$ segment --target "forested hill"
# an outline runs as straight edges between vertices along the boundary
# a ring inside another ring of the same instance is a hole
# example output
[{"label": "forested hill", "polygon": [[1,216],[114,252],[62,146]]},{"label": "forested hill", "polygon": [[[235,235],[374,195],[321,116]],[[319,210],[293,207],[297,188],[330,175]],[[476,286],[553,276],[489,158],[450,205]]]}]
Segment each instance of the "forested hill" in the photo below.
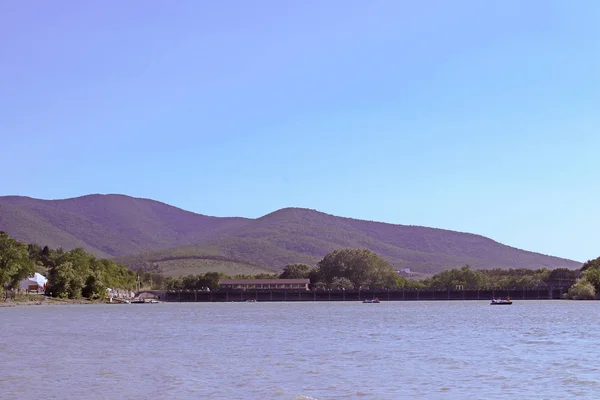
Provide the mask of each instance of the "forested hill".
[{"label": "forested hill", "polygon": [[27,197],[13,196],[0,197],[0,228],[19,240],[29,243],[44,243],[51,247],[62,247],[66,249],[82,247],[100,257],[115,257],[198,243],[220,232],[240,226],[247,220],[240,218],[223,218],[211,217],[182,210],[153,200],[136,198],[122,195],[88,195],[81,197],[59,200],[40,200]]},{"label": "forested hill", "polygon": [[118,257],[129,265],[182,258],[209,258],[215,260],[234,260],[279,271],[285,264],[298,262],[314,264],[330,251],[343,247],[368,248],[385,258],[397,268],[408,267],[415,271],[429,274],[467,264],[479,269],[502,268],[578,268],[582,263],[513,248],[479,235],[425,227],[397,225],[338,217],[312,210],[295,208],[282,209],[256,219],[211,217],[186,211],[154,200],[135,198],[122,195],[90,195],[66,200],[43,200],[14,196],[0,197],[0,228],[19,240],[30,243],[42,243],[67,249],[82,247],[100,257]]}]

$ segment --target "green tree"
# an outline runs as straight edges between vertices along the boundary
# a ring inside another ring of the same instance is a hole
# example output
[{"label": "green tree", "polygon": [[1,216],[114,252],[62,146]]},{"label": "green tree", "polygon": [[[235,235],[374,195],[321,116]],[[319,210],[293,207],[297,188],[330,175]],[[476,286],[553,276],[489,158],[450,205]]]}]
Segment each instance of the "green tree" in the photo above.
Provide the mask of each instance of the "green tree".
[{"label": "green tree", "polygon": [[226,278],[226,275],[222,273],[214,272],[208,272],[204,274],[203,283],[203,285],[211,290],[215,290],[219,288],[219,281],[222,279]]},{"label": "green tree", "polygon": [[55,266],[56,265],[55,261],[58,256],[58,254],[57,253],[52,251],[48,246],[45,246],[41,251],[39,259],[45,267],[51,268]]},{"label": "green tree", "polygon": [[199,275],[190,274],[190,275],[183,276],[181,279],[181,289],[184,290],[196,290],[200,289],[200,279]]},{"label": "green tree", "polygon": [[391,288],[402,289],[413,287],[414,287],[413,281],[411,281],[397,274],[394,274],[392,283],[390,286]]},{"label": "green tree", "polygon": [[593,285],[588,281],[584,278],[582,278],[577,280],[575,284],[570,287],[567,294],[567,298],[578,300],[591,300],[595,298],[596,291]]},{"label": "green tree", "polygon": [[600,269],[600,257],[597,258],[592,260],[588,260],[586,263],[585,262],[581,268],[581,272],[583,272],[590,268],[593,268]]},{"label": "green tree", "polygon": [[[219,288],[219,281],[227,276],[225,274],[216,272],[206,272],[208,273],[195,275],[193,274],[177,278],[167,278],[165,281],[165,289],[170,290],[203,290],[207,288],[211,290],[215,290]],[[244,277],[239,279],[245,279]]]},{"label": "green tree", "polygon": [[283,271],[279,277],[282,279],[296,279],[309,278],[311,267],[305,264],[287,264],[283,269]]},{"label": "green tree", "polygon": [[551,271],[545,270],[538,270],[539,272],[546,271],[546,275],[544,279],[544,283],[548,286],[559,287],[569,286],[574,284],[578,276],[578,270],[570,270],[566,268],[557,268]]},{"label": "green tree", "polygon": [[362,286],[368,283],[378,282],[380,273],[378,264],[387,262],[369,250],[356,250],[354,249],[346,252],[345,261],[346,268],[345,271],[345,277],[353,283],[355,289],[358,289]]},{"label": "green tree", "polygon": [[440,272],[428,280],[428,285],[432,288],[453,290],[459,287],[466,289],[479,289],[485,287],[485,285],[489,283],[485,276],[482,272],[472,270],[468,264],[458,269],[453,269]]},{"label": "green tree", "polygon": [[30,260],[35,261],[33,262],[41,261],[41,255],[42,249],[39,245],[35,244],[31,244],[27,245]]},{"label": "green tree", "polygon": [[327,287],[331,287],[336,278],[347,278],[354,286],[357,289],[366,284],[374,284],[393,285],[395,271],[388,262],[373,252],[367,249],[343,249],[336,250],[326,255],[318,264],[318,274]]},{"label": "green tree", "polygon": [[345,249],[343,250],[336,250],[327,254],[318,264],[318,276],[327,287],[330,288],[335,278],[340,278],[345,277],[346,269],[346,251],[350,249]]},{"label": "green tree", "polygon": [[58,265],[51,270],[49,281],[49,287],[48,289],[54,297],[66,298],[70,298],[72,299],[82,297],[82,290],[84,286],[86,277],[80,275],[77,270],[69,260]]},{"label": "green tree", "polygon": [[30,260],[29,255],[28,246],[10,237],[7,233],[0,231],[0,294],[6,289],[11,289],[17,287],[20,281],[32,275],[35,271],[34,263]]},{"label": "green tree", "polygon": [[582,277],[594,287],[596,291],[600,291],[600,268],[595,266],[583,270]]},{"label": "green tree", "polygon": [[57,251],[55,254],[55,267],[51,268],[49,280],[50,285],[48,290],[53,296],[73,299],[80,298],[82,295],[94,297],[102,297],[107,287],[100,289],[100,287],[111,283],[106,278],[116,279],[112,275],[111,267],[116,264],[109,260],[99,262],[94,256],[88,253],[83,248],[77,248],[67,252]]},{"label": "green tree", "polygon": [[320,273],[320,271],[318,267],[314,267],[316,268],[311,268],[309,272],[308,277],[310,279],[310,283],[311,287],[313,287],[318,283],[322,281],[322,277]]},{"label": "green tree", "polygon": [[82,292],[82,296],[92,299],[102,299],[106,297],[107,293],[107,287],[103,280],[103,275],[101,270],[97,269],[91,271],[86,280]]},{"label": "green tree", "polygon": [[183,286],[181,278],[175,278],[168,277],[165,281],[165,289],[174,291],[177,290],[181,290]]},{"label": "green tree", "polygon": [[351,289],[355,286],[354,285],[350,280],[344,277],[339,278],[337,276],[333,281],[331,286],[335,289]]},{"label": "green tree", "polygon": [[367,278],[367,283],[371,286],[381,286],[389,288],[395,288],[405,279],[399,276],[395,269],[386,261],[374,253],[371,253],[377,257],[376,259],[372,259],[371,264],[371,269]]},{"label": "green tree", "polygon": [[81,275],[87,277],[90,271],[91,266],[96,260],[94,256],[88,253],[82,248],[77,248],[62,254],[58,257],[57,264],[65,263],[66,262],[70,262],[78,275]]}]

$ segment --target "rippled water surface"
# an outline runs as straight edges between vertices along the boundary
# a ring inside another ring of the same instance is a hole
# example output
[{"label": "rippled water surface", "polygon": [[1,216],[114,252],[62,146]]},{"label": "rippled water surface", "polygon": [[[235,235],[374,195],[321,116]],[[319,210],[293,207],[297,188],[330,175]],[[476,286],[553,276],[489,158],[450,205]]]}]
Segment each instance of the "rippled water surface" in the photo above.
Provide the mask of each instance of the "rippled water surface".
[{"label": "rippled water surface", "polygon": [[437,302],[393,302],[377,304],[347,303],[206,303],[127,305],[39,306],[0,308],[0,395],[1,399],[66,398],[112,399],[120,398],[301,399],[359,398],[364,399],[441,398],[523,398],[550,399],[575,397],[592,399],[600,397],[599,302],[524,301],[508,306],[489,306],[487,302]]}]

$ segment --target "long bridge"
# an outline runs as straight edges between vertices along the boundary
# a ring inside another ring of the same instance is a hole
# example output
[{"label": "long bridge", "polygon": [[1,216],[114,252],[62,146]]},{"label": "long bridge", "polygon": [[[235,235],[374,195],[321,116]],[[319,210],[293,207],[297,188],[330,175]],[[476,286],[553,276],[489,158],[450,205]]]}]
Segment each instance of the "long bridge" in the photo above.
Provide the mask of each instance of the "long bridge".
[{"label": "long bridge", "polygon": [[382,301],[443,301],[466,300],[490,300],[494,298],[504,298],[509,297],[514,300],[553,300],[562,299],[569,287],[550,287],[548,288],[520,289],[442,290],[429,289],[425,290],[410,289],[402,290],[288,290],[251,289],[245,290],[223,289],[212,291],[188,290],[173,291],[161,290],[143,290],[136,293],[136,297],[154,298],[165,302],[240,302],[251,301],[270,302],[293,301],[359,301],[376,298]]}]

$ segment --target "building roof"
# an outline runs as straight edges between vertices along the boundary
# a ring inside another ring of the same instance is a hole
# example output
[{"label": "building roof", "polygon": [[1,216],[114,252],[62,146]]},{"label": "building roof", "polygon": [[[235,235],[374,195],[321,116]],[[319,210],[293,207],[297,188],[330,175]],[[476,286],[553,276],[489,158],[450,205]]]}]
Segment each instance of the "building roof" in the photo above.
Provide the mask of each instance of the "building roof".
[{"label": "building roof", "polygon": [[307,279],[223,279],[219,281],[219,284],[224,285],[229,285],[252,284],[309,284],[311,280]]}]

